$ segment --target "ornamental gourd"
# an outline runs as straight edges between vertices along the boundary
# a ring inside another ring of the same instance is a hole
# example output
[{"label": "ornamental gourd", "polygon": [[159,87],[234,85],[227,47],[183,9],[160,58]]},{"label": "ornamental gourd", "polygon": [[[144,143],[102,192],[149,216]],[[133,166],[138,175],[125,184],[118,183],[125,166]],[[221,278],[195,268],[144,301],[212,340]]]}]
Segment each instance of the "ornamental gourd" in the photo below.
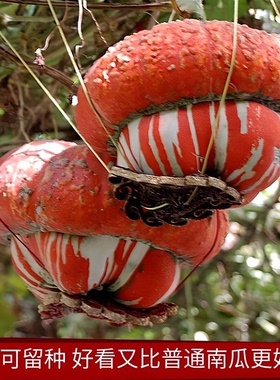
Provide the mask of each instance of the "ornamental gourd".
[{"label": "ornamental gourd", "polygon": [[[116,200],[112,194],[112,187],[107,179],[107,173],[86,146],[68,142],[53,140],[45,141],[41,140],[26,144],[8,153],[0,158],[0,215],[5,224],[0,223],[0,235],[2,243],[8,243],[11,235],[11,230],[16,234],[32,234],[38,231],[54,231],[68,234],[84,236],[95,235],[108,235],[120,237],[125,237],[149,243],[158,248],[170,251],[179,256],[193,266],[199,263],[204,255],[210,260],[212,250],[217,254],[226,234],[227,226],[227,214],[223,212],[217,212],[211,217],[199,222],[191,221],[185,226],[181,228],[168,225],[164,225],[155,229],[144,224],[139,220],[131,222],[122,212],[123,202]],[[204,239],[196,232],[204,229]]]},{"label": "ornamental gourd", "polygon": [[[85,77],[85,84],[98,117],[89,105],[81,88],[78,94],[79,102],[76,109],[76,120],[80,131],[95,150],[103,154],[104,160],[113,162],[111,181],[116,187],[115,193],[117,198],[127,200],[126,213],[132,219],[141,218],[152,225],[159,225],[165,222],[172,224],[184,224],[191,218],[198,219],[209,216],[213,209],[244,205],[279,177],[280,122],[278,113],[280,101],[280,61],[279,36],[238,25],[236,57],[225,104],[221,108],[221,116],[217,130],[213,131],[214,120],[227,77],[232,53],[233,24],[228,22],[185,20],[156,25],[152,30],[139,32],[110,47],[105,55],[96,61]],[[212,133],[214,136],[214,143],[207,161],[206,169],[201,176],[201,170]]]},{"label": "ornamental gourd", "polygon": [[[0,230],[1,242],[8,244],[11,240],[11,249],[15,268],[32,292],[42,303],[40,311],[43,318],[61,317],[71,312],[83,312],[95,318],[106,319],[117,325],[128,323],[144,325],[162,321],[177,310],[175,305],[162,302],[174,292],[179,282],[180,268],[188,264],[195,265],[205,262],[218,253],[226,235],[228,225],[227,214],[223,211],[217,211],[210,217],[197,222],[193,221],[180,228],[166,224],[157,228],[150,227],[139,220],[131,222],[121,210],[122,202],[113,198],[112,187],[107,178],[107,173],[87,147],[67,142],[51,140],[33,142],[8,153],[0,159],[0,211],[1,217]],[[205,231],[203,237],[199,234],[201,230]]]},{"label": "ornamental gourd", "polygon": [[[156,176],[185,177],[181,184],[189,185],[190,189],[176,190],[176,197],[170,201],[170,192],[164,189],[158,190],[157,194],[150,197],[146,190],[139,191],[137,187],[127,192],[126,199],[128,200],[127,211],[130,206],[130,200],[137,196],[140,200],[139,205],[134,217],[145,216],[143,209],[155,208],[154,218],[173,223],[169,216],[176,213],[184,220],[201,218],[209,215],[209,209],[226,208],[234,204],[245,204],[251,201],[259,192],[278,179],[280,172],[280,115],[264,106],[254,102],[241,102],[227,101],[225,105],[221,107],[221,114],[213,145],[208,159],[205,173],[209,177],[194,178],[192,174],[201,172],[211,136],[213,123],[220,104],[212,102],[206,102],[170,111],[165,111],[149,116],[144,116],[129,123],[121,132],[118,143],[117,166],[139,173],[145,173]],[[188,202],[194,190],[192,185],[199,186],[208,185],[203,193],[200,189],[200,198],[192,207]],[[115,195],[122,198],[123,188],[131,185],[124,182],[123,186],[118,185]],[[126,175],[125,171],[115,168],[114,173]],[[205,213],[198,212],[205,207]],[[135,207],[135,200],[131,207]],[[167,206],[159,208],[162,204]]]}]

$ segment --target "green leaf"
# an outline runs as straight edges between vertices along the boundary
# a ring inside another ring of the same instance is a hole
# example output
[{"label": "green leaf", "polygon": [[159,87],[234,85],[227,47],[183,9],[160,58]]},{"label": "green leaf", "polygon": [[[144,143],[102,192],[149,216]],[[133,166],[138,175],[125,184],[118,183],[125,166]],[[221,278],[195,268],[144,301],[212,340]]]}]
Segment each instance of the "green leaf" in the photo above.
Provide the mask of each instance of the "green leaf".
[{"label": "green leaf", "polygon": [[[233,21],[234,13],[234,0],[206,0],[204,4],[204,8],[206,15],[207,19],[211,20],[215,19],[218,20],[222,20]],[[239,0],[239,2],[238,13],[239,17],[246,13],[247,13],[249,7],[247,1],[245,0]]]}]

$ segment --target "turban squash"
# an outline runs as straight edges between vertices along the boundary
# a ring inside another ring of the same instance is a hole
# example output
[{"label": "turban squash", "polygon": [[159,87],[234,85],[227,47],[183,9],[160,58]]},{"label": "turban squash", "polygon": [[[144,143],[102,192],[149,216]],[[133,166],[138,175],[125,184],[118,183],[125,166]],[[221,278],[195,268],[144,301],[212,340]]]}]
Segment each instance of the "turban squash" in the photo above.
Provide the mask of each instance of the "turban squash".
[{"label": "turban squash", "polygon": [[[121,325],[129,322],[136,325],[147,325],[154,322],[161,322],[176,311],[176,305],[164,302],[176,289],[180,280],[181,268],[188,264],[197,265],[208,260],[218,253],[226,235],[228,224],[226,212],[217,210],[213,215],[198,222],[194,221],[180,228],[166,224],[157,228],[151,227],[138,220],[130,221],[121,210],[122,202],[115,199],[112,194],[112,187],[107,178],[107,173],[87,147],[69,142],[51,140],[32,142],[8,153],[0,159],[0,210],[1,216],[0,231],[1,241],[5,243],[11,242],[12,259],[16,270],[36,297],[42,302],[40,309],[43,318],[64,316],[71,312],[83,312],[92,317],[109,320],[113,324]],[[203,238],[200,233],[202,228],[204,232]]]},{"label": "turban squash", "polygon": [[[127,37],[109,49],[105,55],[95,62],[86,75],[84,81],[93,106],[89,105],[81,87],[78,93],[79,100],[76,110],[76,120],[79,129],[91,146],[102,155],[105,161],[113,163],[110,180],[114,184],[116,198],[128,200],[125,209],[128,216],[133,219],[141,218],[152,226],[166,223],[182,225],[190,219],[199,219],[209,216],[215,208],[221,209],[246,204],[280,176],[280,122],[279,118],[280,92],[280,61],[279,36],[237,25],[237,48],[233,71],[225,102],[221,104],[219,122],[214,130],[214,122],[229,70],[233,47],[233,23],[221,21],[209,21],[185,20],[156,25],[152,30],[146,30]],[[206,159],[206,154],[212,134],[214,142]]]},{"label": "turban squash", "polygon": [[[97,61],[86,76],[85,81],[92,103],[99,116],[93,111],[80,89],[76,118],[81,133],[107,164],[113,163],[109,182],[105,170],[86,147],[64,142],[42,141],[28,144],[4,156],[0,162],[0,185],[2,226],[0,231],[3,242],[11,241],[11,249],[15,268],[34,294],[42,303],[40,310],[43,318],[65,315],[70,312],[83,312],[95,318],[106,319],[117,325],[128,323],[143,325],[161,321],[176,311],[176,306],[163,302],[178,286],[181,267],[187,263],[197,265],[218,253],[227,231],[226,212],[218,209],[244,204],[279,176],[279,70],[278,37],[239,26],[237,55],[226,102],[221,107],[221,114],[204,174],[200,173],[213,130],[213,124],[228,71],[232,48],[232,24],[217,21],[202,23],[191,19],[158,25],[150,31],[143,31],[127,38],[108,50],[104,57]],[[115,198],[112,196],[112,183],[115,188]],[[123,207],[131,221],[122,212]]]}]

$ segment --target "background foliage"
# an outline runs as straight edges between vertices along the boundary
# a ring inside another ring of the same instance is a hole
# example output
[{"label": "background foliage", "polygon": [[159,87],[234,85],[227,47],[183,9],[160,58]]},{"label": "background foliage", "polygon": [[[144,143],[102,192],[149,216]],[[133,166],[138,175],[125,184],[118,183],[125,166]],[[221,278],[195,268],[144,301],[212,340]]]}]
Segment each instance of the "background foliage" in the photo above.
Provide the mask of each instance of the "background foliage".
[{"label": "background foliage", "polygon": [[[50,323],[41,321],[37,311],[37,302],[12,268],[8,247],[0,246],[0,336],[93,338],[199,340],[280,341],[280,224],[279,185],[275,184],[246,207],[230,211],[231,224],[229,234],[219,255],[207,264],[200,267],[188,280],[172,300],[180,306],[179,313],[162,324],[151,328],[135,328],[131,329],[110,327],[107,323],[93,320],[81,315],[73,315]],[[39,77],[69,116],[73,118],[73,107],[69,99],[77,91],[77,79],[62,41],[58,33],[46,0],[33,1],[1,1],[0,6],[0,27],[2,32]],[[78,137],[29,74],[9,47],[0,39],[0,155],[13,148],[33,139],[54,138],[78,141]],[[83,75],[96,59],[105,52],[106,48],[126,35],[168,20],[172,10],[170,2],[161,2],[121,0],[117,3],[109,0],[101,2],[87,1],[88,11],[84,10],[81,28],[84,40],[82,44],[78,26],[79,14],[78,0],[63,1],[53,0],[53,4],[71,49],[77,52],[77,59]],[[239,0],[239,22],[270,32],[280,32],[280,26],[269,0]],[[204,0],[204,9],[208,19],[233,20],[233,0]],[[34,62],[35,50],[41,48],[46,67],[42,68]],[[189,0],[184,3],[191,6],[194,1]],[[74,49],[78,45],[84,45],[79,49]]]}]

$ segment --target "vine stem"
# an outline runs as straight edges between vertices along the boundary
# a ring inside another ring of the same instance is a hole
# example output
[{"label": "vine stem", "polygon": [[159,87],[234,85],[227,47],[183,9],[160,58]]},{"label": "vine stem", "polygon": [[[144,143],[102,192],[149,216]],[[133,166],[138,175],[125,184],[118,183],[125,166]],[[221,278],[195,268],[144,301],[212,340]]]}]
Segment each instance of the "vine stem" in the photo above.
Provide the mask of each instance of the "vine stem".
[{"label": "vine stem", "polygon": [[78,130],[75,125],[67,114],[62,108],[54,97],[40,80],[33,71],[24,60],[21,56],[11,44],[1,31],[0,32],[0,36],[3,40],[16,56],[27,70],[33,78],[52,102],[59,111],[70,125],[83,140],[85,143],[103,166],[109,173],[109,170],[107,166],[99,156],[91,147],[87,142],[82,136]]},{"label": "vine stem", "polygon": [[276,0],[270,0],[272,6],[277,16],[280,18],[280,13],[275,1]]},{"label": "vine stem", "polygon": [[236,54],[237,48],[237,36],[238,14],[238,8],[239,0],[234,0],[234,16],[233,39],[233,44],[232,53],[229,71],[227,77],[223,91],[221,99],[220,99],[218,111],[215,119],[210,140],[207,149],[207,150],[201,172],[202,176],[206,171],[209,158],[214,142],[219,123],[220,119],[221,108],[223,107],[226,99],[226,95],[228,90],[235,63]]},{"label": "vine stem", "polygon": [[[123,10],[130,11],[128,10],[143,11],[151,11],[156,10],[164,12],[170,12],[172,9],[170,1],[165,1],[161,2],[156,2],[144,4],[130,3],[132,4],[110,3],[106,4],[102,3],[89,3],[87,7],[90,9],[99,10]],[[27,5],[27,4],[34,5],[44,6],[48,6],[48,0],[2,0],[2,3],[13,3]],[[78,1],[70,1],[68,0],[67,5],[70,8],[78,8],[79,6]],[[56,7],[65,8],[65,1],[55,1],[54,4]]]},{"label": "vine stem", "polygon": [[[70,79],[64,74],[56,69],[47,65],[44,65],[43,68],[36,64],[30,59],[28,57],[24,56],[25,63],[26,62],[29,66],[29,67],[36,71],[40,71],[41,74],[46,75],[54,79],[62,84],[67,88],[74,94],[76,94],[78,89],[78,86]],[[18,56],[15,55],[12,51],[8,51],[7,49],[2,46],[0,46],[0,58],[1,56],[11,61],[21,68],[23,62],[19,60]]]},{"label": "vine stem", "polygon": [[[106,133],[109,139],[118,152],[122,154],[118,146],[105,125],[101,117],[97,111],[89,95],[84,81],[80,71],[68,43],[65,35],[58,19],[51,0],[47,0],[48,4],[54,20],[59,31],[61,37],[66,49],[68,55],[78,78],[80,84],[85,96],[88,103],[91,109],[95,115],[98,121]],[[86,144],[94,155],[107,171],[109,174],[110,171],[106,164],[85,139],[76,126],[72,127],[76,132]]]},{"label": "vine stem", "polygon": [[[102,120],[92,103],[87,91],[86,87],[79,69],[77,65],[72,52],[69,46],[65,35],[58,19],[51,0],[47,0],[48,4],[54,20],[59,31],[61,37],[66,49],[68,55],[75,71],[84,93],[89,104],[101,125],[109,136],[109,133]],[[70,124],[77,134],[78,134],[98,160],[106,170],[109,174],[110,170],[105,163],[97,153],[90,145],[83,136],[78,129],[74,123]]]},{"label": "vine stem", "polygon": [[[215,138],[217,129],[219,124],[221,107],[224,105],[226,98],[227,91],[229,86],[234,66],[236,56],[237,44],[237,36],[238,14],[238,4],[239,0],[234,0],[234,17],[233,40],[233,46],[231,59],[229,72],[227,77],[222,96],[220,101],[218,111],[214,123],[210,140],[208,146],[201,174],[204,175],[207,168],[207,164],[210,154]],[[175,291],[179,289],[198,268],[201,264],[209,255],[211,251],[211,249],[201,260],[198,264],[196,264],[184,279],[180,282]],[[195,188],[193,192],[187,202],[188,204],[192,200],[196,193],[198,188]]]},{"label": "vine stem", "polygon": [[42,265],[42,264],[38,258],[28,246],[11,228],[7,225],[1,217],[0,216],[0,221],[3,225],[11,234],[20,244],[22,244],[25,248],[40,265]]},{"label": "vine stem", "polygon": [[[234,0],[234,16],[233,39],[233,45],[231,58],[229,70],[221,98],[219,103],[219,107],[214,122],[210,139],[208,145],[203,164],[201,172],[201,175],[204,175],[206,171],[210,155],[215,139],[220,119],[221,108],[225,105],[226,96],[229,86],[235,62],[237,46],[237,36],[238,14],[238,8],[239,0]],[[186,204],[188,204],[192,201],[195,196],[197,192],[198,188],[195,188],[189,199],[187,200]]]}]

